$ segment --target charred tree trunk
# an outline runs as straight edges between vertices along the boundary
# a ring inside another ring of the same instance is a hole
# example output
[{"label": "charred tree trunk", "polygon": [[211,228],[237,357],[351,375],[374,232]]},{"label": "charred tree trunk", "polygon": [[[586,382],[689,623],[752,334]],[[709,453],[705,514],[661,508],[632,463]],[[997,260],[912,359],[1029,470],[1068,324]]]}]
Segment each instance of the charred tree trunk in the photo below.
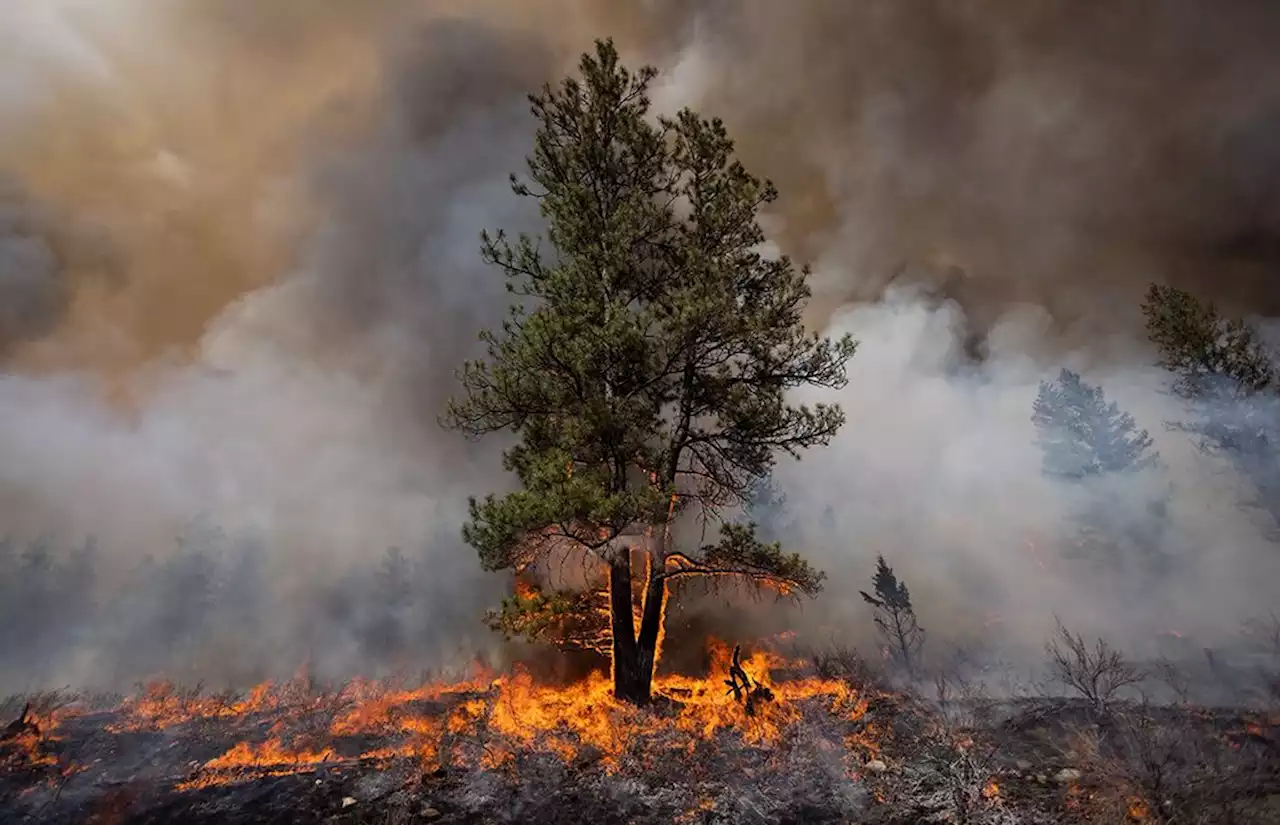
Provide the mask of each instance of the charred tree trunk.
[{"label": "charred tree trunk", "polygon": [[657,658],[657,648],[661,632],[667,593],[664,578],[659,574],[661,569],[656,563],[650,564],[644,592],[644,602],[638,634],[634,624],[634,613],[631,562],[629,558],[624,561],[612,564],[610,568],[610,581],[613,672],[615,698],[638,705],[647,705],[651,698],[652,681]]},{"label": "charred tree trunk", "polygon": [[621,552],[618,559],[610,563],[610,599],[612,650],[612,663],[615,699],[639,705],[647,704],[649,697],[649,679],[643,675],[635,631],[632,607],[631,574],[630,553]]},{"label": "charred tree trunk", "polygon": [[646,703],[649,698],[658,652],[657,647],[661,633],[667,595],[665,579],[660,575],[661,568],[656,562],[650,565],[637,643],[640,670],[643,680],[643,692]]}]

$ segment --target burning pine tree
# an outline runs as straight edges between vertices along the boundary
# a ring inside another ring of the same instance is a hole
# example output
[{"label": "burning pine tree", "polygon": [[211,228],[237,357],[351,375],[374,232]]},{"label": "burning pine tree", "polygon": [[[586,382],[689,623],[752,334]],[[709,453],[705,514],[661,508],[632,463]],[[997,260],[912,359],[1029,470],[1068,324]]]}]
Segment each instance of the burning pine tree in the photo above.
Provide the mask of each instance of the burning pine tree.
[{"label": "burning pine tree", "polygon": [[[758,536],[754,524],[722,523],[724,509],[743,506],[771,470],[778,450],[798,458],[800,450],[828,442],[845,420],[838,406],[790,406],[784,394],[800,386],[842,387],[854,340],[830,341],[805,331],[800,319],[810,294],[807,269],[797,270],[788,258],[763,258],[757,211],[777,194],[738,163],[722,123],[686,110],[671,118],[650,119],[647,91],[656,71],[623,68],[611,42],[599,42],[580,62],[580,75],[530,98],[538,130],[527,183],[513,178],[514,192],[539,201],[553,255],[529,237],[483,236],[482,255],[506,274],[509,291],[521,299],[499,333],[484,332],[489,358],[466,364],[461,376],[467,398],[451,403],[446,424],[474,436],[510,429],[520,438],[503,463],[521,482],[517,492],[473,502],[464,535],[489,570],[514,569],[519,577],[556,554],[577,553],[598,563],[603,581],[594,593],[517,594],[492,621],[505,629],[546,636],[571,626],[581,646],[607,648],[613,663],[615,697],[641,705],[649,700],[669,585],[698,577],[729,577],[789,594],[815,594],[825,577],[807,562]],[[670,526],[686,514],[718,519],[719,540],[697,549],[676,550]]]}]

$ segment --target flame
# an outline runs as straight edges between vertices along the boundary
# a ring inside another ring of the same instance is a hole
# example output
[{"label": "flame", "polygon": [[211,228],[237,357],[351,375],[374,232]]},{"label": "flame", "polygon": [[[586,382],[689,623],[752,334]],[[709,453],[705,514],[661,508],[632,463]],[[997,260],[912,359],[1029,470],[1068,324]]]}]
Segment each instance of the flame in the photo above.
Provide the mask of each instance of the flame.
[{"label": "flame", "polygon": [[998,782],[993,778],[988,781],[984,786],[981,793],[984,799],[991,800],[998,798],[1000,794],[1000,788]]},{"label": "flame", "polygon": [[[448,764],[466,764],[497,770],[512,767],[519,755],[540,754],[566,762],[587,759],[614,773],[628,760],[668,754],[676,758],[696,757],[714,737],[730,735],[756,747],[772,747],[816,706],[845,723],[834,743],[860,759],[878,752],[877,730],[861,723],[869,700],[846,681],[783,675],[800,672],[802,665],[765,649],[742,656],[740,663],[757,688],[770,696],[748,708],[726,687],[732,660],[731,646],[717,640],[709,640],[710,673],[701,677],[670,674],[656,676],[653,691],[663,709],[638,708],[613,699],[611,679],[599,672],[568,686],[543,685],[522,669],[493,679],[485,675],[455,683],[431,683],[412,690],[388,690],[366,682],[349,684],[335,701],[346,705],[327,728],[328,743],[293,749],[282,733],[318,704],[284,702],[282,687],[263,686],[238,704],[210,706],[198,700],[183,706],[186,711],[222,716],[230,706],[243,712],[270,707],[283,716],[263,742],[242,741],[205,763],[182,789],[238,782],[250,776],[293,774],[331,763],[417,757],[428,770]],[[170,693],[152,691],[131,707],[148,723],[175,723],[177,711]],[[395,743],[342,756],[342,739],[373,734],[400,738]]]},{"label": "flame", "polygon": [[1129,800],[1127,811],[1127,815],[1130,820],[1137,822],[1143,822],[1147,821],[1150,812],[1146,801],[1139,797],[1134,797]]},{"label": "flame", "polygon": [[44,746],[47,740],[34,731],[23,731],[5,742],[6,747],[5,752],[0,753],[0,767],[9,767],[17,764],[26,769],[51,767],[57,764],[57,757],[46,751]]},{"label": "flame", "polygon": [[142,695],[126,708],[128,721],[107,726],[108,732],[115,733],[144,730],[158,730],[194,720],[223,717],[237,717],[278,707],[281,694],[271,682],[255,686],[243,700],[229,701],[215,696],[203,697],[182,693],[170,682],[158,681],[147,684]]},{"label": "flame", "polygon": [[318,751],[295,750],[285,747],[279,738],[274,737],[256,746],[247,742],[239,742],[224,754],[205,763],[201,775],[192,780],[178,784],[178,790],[188,790],[231,782],[246,776],[256,777],[282,775],[297,773],[305,766],[314,766],[338,760],[337,755],[332,750],[324,749]]}]

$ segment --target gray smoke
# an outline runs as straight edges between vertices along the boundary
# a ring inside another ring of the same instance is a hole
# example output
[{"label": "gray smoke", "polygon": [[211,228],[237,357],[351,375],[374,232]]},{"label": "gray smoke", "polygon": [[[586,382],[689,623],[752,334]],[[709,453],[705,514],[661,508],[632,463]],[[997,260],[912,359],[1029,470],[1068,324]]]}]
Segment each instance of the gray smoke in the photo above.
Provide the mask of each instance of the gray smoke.
[{"label": "gray smoke", "polygon": [[[501,280],[477,261],[481,228],[538,229],[536,211],[510,194],[506,176],[521,169],[533,129],[524,94],[566,73],[594,36],[614,36],[630,61],[651,60],[664,71],[654,101],[665,109],[687,104],[725,118],[750,168],[777,181],[783,196],[767,224],[778,249],[815,264],[814,323],[863,339],[843,402],[851,423],[831,448],[779,469],[808,551],[832,574],[829,592],[793,620],[817,634],[864,639],[868,619],[852,588],[867,586],[877,552],[901,566],[929,625],[965,633],[998,625],[1035,647],[1056,610],[1137,642],[1160,625],[1219,639],[1249,612],[1269,606],[1277,556],[1257,515],[1239,508],[1243,483],[1161,425],[1182,413],[1162,389],[1139,325],[1138,300],[1148,281],[1173,281],[1246,315],[1280,312],[1280,295],[1269,279],[1279,244],[1280,10],[1263,3],[1112,4],[937,2],[571,2],[183,2],[159,12],[140,0],[59,1],[0,10],[0,173],[22,185],[0,199],[0,416],[0,516],[19,541],[0,564],[12,582],[44,568],[29,542],[49,534],[64,565],[47,592],[74,580],[71,548],[96,535],[99,604],[131,586],[135,602],[88,639],[6,635],[0,682],[126,680],[157,670],[242,680],[308,660],[335,673],[445,661],[492,644],[477,618],[502,590],[456,537],[466,495],[502,487],[495,444],[470,445],[435,426],[459,365],[505,308]],[[1154,433],[1176,487],[1172,549],[1183,565],[1161,588],[1085,589],[1059,552],[1071,539],[1063,493],[1042,479],[1029,418],[1037,383],[1064,365],[1100,383]],[[59,227],[93,225],[91,244]],[[114,278],[88,277],[109,257]]]},{"label": "gray smoke", "polygon": [[108,239],[95,231],[92,226],[78,223],[39,202],[14,181],[0,178],[0,355],[7,354],[18,344],[43,337],[56,329],[71,301],[77,280],[97,279],[107,283],[118,274]]}]

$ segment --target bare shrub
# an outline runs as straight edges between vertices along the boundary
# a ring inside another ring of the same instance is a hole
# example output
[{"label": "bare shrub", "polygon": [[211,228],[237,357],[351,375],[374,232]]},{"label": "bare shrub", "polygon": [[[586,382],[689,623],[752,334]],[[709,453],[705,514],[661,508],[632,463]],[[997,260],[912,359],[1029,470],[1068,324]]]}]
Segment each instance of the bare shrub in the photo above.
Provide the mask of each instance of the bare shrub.
[{"label": "bare shrub", "polygon": [[1190,680],[1178,664],[1167,658],[1160,658],[1153,666],[1152,675],[1167,687],[1180,705],[1188,705],[1190,701],[1191,689]]},{"label": "bare shrub", "polygon": [[1157,707],[1144,702],[1111,715],[1101,729],[1095,726],[1075,737],[1073,743],[1087,786],[1091,821],[1163,823],[1167,825],[1223,823],[1233,825],[1269,822],[1266,799],[1278,790],[1274,762],[1261,747],[1246,745],[1222,733],[1223,720],[1210,718],[1202,709]]},{"label": "bare shrub", "polygon": [[0,724],[20,715],[26,715],[36,719],[48,719],[75,700],[75,695],[64,689],[15,694],[0,701]]},{"label": "bare shrub", "polygon": [[844,680],[860,687],[870,687],[878,685],[883,679],[883,672],[867,660],[853,648],[840,646],[832,647],[814,652],[810,658],[816,675],[821,678]]},{"label": "bare shrub", "polygon": [[1054,637],[1046,646],[1052,672],[1064,684],[1088,700],[1096,712],[1103,714],[1119,692],[1125,688],[1141,683],[1146,677],[1142,671],[1127,660],[1120,651],[1113,648],[1102,638],[1097,638],[1091,647],[1082,636],[1073,633],[1058,620]]},{"label": "bare shrub", "polygon": [[972,740],[956,742],[940,736],[923,754],[904,767],[886,800],[894,811],[889,821],[920,823],[966,823],[970,825],[1013,825],[1017,823],[1050,822],[1030,811],[1016,811],[1005,803],[997,778],[996,747],[975,745]]},{"label": "bare shrub", "polygon": [[958,649],[942,663],[930,668],[929,673],[940,718],[945,724],[953,728],[976,724],[974,709],[979,703],[988,698],[986,685],[973,677],[970,667],[971,661],[967,651]]}]

